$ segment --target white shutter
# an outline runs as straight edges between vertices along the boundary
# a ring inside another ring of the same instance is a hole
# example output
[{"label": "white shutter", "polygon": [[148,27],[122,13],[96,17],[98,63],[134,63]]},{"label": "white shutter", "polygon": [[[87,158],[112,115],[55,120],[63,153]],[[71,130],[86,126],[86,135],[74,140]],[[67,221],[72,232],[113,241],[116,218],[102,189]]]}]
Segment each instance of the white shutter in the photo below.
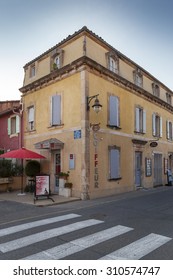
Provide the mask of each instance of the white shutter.
[{"label": "white shutter", "polygon": [[20,131],[20,118],[17,114],[16,116],[16,133],[19,133]]},{"label": "white shutter", "polygon": [[146,112],[147,111],[143,110],[143,133],[146,133]]},{"label": "white shutter", "polygon": [[170,139],[170,134],[169,123],[171,122],[167,121],[166,122],[166,131],[167,139]]},{"label": "white shutter", "polygon": [[29,122],[34,122],[34,107],[30,107],[28,111],[28,122],[31,123]]},{"label": "white shutter", "polygon": [[162,117],[160,117],[160,131],[159,136],[162,137]]},{"label": "white shutter", "polygon": [[155,113],[153,113],[152,118],[152,126],[153,132],[153,136],[156,136],[156,117]]},{"label": "white shutter", "polygon": [[12,134],[11,133],[11,118],[8,118],[8,135]]}]

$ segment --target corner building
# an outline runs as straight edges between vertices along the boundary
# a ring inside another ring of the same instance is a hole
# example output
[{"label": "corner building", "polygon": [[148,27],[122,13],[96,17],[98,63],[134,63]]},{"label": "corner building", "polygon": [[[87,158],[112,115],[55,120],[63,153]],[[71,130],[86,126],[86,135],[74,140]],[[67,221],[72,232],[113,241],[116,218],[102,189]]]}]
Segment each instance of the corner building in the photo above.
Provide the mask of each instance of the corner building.
[{"label": "corner building", "polygon": [[[25,73],[23,86],[20,90],[24,107],[24,144],[26,148],[35,150],[46,156],[46,160],[41,161],[42,172],[50,174],[51,192],[58,192],[59,180],[57,174],[61,171],[65,172],[70,171],[69,181],[73,183],[72,195],[84,199],[110,195],[134,190],[142,187],[149,188],[167,184],[167,169],[173,169],[173,115],[172,98],[173,92],[166,86],[141,67],[106,42],[87,28],[83,28],[68,37],[24,66]],[[93,106],[97,96],[102,107],[99,113],[94,112]]]}]

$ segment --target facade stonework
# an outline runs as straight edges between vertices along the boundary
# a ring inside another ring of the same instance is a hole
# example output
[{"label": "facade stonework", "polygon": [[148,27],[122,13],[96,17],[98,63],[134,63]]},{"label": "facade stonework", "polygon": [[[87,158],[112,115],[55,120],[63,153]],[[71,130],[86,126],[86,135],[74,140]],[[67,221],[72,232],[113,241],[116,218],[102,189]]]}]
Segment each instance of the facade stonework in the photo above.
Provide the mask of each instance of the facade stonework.
[{"label": "facade stonework", "polygon": [[[23,87],[21,88],[24,111],[23,119],[24,139],[24,146],[29,149],[35,150],[46,156],[46,160],[41,160],[42,172],[50,174],[51,192],[58,192],[59,188],[58,172],[70,170],[69,180],[73,183],[72,195],[85,199],[109,195],[134,190],[141,187],[153,187],[166,184],[167,180],[166,171],[173,168],[173,113],[172,98],[173,92],[144,69],[118,51],[87,28],[84,27],[24,66],[25,74]],[[102,108],[98,115],[93,109],[94,97],[90,104],[90,111],[87,107],[88,97],[97,95]],[[95,129],[96,124],[99,129]]]}]

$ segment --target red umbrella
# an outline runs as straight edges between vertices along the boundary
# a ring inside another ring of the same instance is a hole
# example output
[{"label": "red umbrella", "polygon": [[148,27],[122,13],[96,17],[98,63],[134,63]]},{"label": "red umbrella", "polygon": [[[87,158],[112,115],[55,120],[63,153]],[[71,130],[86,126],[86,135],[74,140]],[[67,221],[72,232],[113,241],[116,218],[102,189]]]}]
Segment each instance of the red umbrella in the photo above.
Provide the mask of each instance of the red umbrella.
[{"label": "red umbrella", "polygon": [[[30,150],[24,148],[20,148],[20,149],[10,151],[0,155],[0,158],[17,158],[22,160],[22,168],[23,166],[23,159],[44,159],[45,157],[40,154],[37,153]],[[23,193],[23,175],[22,173],[22,177],[21,181],[22,179],[21,188],[21,193]]]},{"label": "red umbrella", "polygon": [[11,158],[28,159],[34,159],[38,158],[36,159],[46,158],[40,154],[34,152],[30,150],[24,148],[20,148],[20,149],[10,151],[10,152],[5,153],[1,155],[0,154],[0,158]]}]

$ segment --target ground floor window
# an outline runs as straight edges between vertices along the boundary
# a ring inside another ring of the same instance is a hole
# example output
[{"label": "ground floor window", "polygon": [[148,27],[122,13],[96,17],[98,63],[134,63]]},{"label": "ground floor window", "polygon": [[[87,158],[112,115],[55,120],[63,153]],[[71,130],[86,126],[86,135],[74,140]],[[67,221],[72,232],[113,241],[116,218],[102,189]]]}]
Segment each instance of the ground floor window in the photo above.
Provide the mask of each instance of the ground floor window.
[{"label": "ground floor window", "polygon": [[120,177],[120,148],[115,146],[109,146],[109,174],[109,178],[110,180],[119,179]]}]

